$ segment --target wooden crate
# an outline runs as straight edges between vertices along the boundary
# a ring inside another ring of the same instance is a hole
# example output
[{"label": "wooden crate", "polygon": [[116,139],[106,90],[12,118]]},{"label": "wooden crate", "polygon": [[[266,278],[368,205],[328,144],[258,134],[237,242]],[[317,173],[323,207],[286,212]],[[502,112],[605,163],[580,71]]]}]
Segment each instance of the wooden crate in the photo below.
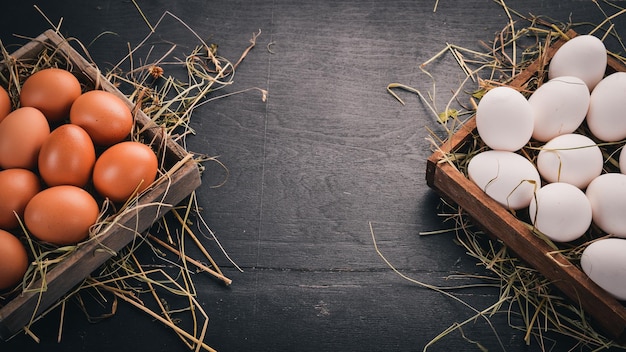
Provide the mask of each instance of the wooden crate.
[{"label": "wooden crate", "polygon": [[[620,342],[626,342],[626,307],[590,280],[580,268],[559,253],[555,253],[547,243],[532,233],[530,229],[502,206],[488,196],[477,186],[453,166],[444,161],[444,155],[459,150],[477,134],[475,115],[458,131],[441,145],[439,150],[434,152],[427,161],[426,178],[427,184],[441,195],[457,204],[469,215],[478,226],[490,235],[502,241],[521,259],[537,270],[548,279],[575,304],[580,305],[611,337]],[[558,40],[546,51],[546,59],[533,62],[526,70],[514,78],[510,85],[516,87],[521,87],[540,72],[546,72],[547,65],[555,53],[566,41]],[[609,57],[606,74],[626,70],[622,63]],[[577,35],[573,30],[566,34],[571,38]]]},{"label": "wooden crate", "polygon": [[[197,164],[182,147],[164,135],[162,130],[142,112],[138,108],[135,114],[136,124],[144,140],[151,141],[154,150],[164,162],[163,167],[172,173],[168,180],[157,181],[138,198],[139,205],[156,204],[148,206],[141,206],[131,212],[118,214],[114,225],[104,228],[96,240],[87,241],[79,245],[73,254],[50,270],[45,277],[47,289],[44,293],[34,292],[23,293],[10,301],[0,309],[0,337],[5,340],[20,332],[34,317],[38,317],[67,293],[75,287],[112,256],[111,250],[117,252],[126,246],[141,232],[147,229],[160,217],[194,191],[201,183],[199,170]],[[30,59],[39,57],[41,52],[45,50],[69,62],[73,72],[83,84],[111,92],[123,99],[133,111],[134,105],[130,100],[106,79],[97,68],[78,53],[67,41],[52,30],[48,30],[13,53],[12,57],[19,59]],[[40,287],[42,283],[38,282],[32,287]]]}]

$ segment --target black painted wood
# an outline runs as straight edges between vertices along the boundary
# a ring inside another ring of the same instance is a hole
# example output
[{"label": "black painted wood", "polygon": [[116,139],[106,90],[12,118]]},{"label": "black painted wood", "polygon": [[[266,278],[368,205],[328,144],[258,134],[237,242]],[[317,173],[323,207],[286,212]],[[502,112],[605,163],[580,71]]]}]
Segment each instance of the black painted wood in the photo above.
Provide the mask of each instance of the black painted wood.
[{"label": "black painted wood", "polygon": [[[355,1],[303,1],[286,0],[232,1],[138,1],[147,18],[154,24],[167,9],[182,19],[202,36],[218,44],[221,54],[235,61],[254,31],[263,30],[257,45],[236,72],[235,84],[223,93],[255,86],[270,91],[266,103],[254,91],[215,101],[194,112],[193,125],[198,134],[187,139],[189,150],[216,156],[231,170],[227,184],[219,188],[210,187],[223,179],[223,169],[210,163],[198,195],[206,219],[232,258],[245,270],[238,273],[223,257],[216,256],[234,282],[228,289],[209,278],[197,276],[198,296],[211,319],[207,343],[220,351],[421,351],[430,340],[453,323],[467,319],[473,312],[450,298],[408,282],[392,272],[376,254],[369,231],[371,222],[383,253],[403,272],[427,284],[456,285],[460,281],[444,279],[459,272],[483,273],[448,234],[420,237],[420,232],[449,228],[437,215],[438,197],[425,185],[424,170],[430,148],[425,127],[438,128],[428,109],[414,95],[402,94],[408,105],[402,106],[384,90],[389,82],[401,82],[426,91],[432,86],[429,78],[419,71],[418,65],[438,52],[448,42],[475,49],[480,41],[488,41],[509,21],[501,6],[494,1],[476,0],[462,2],[441,0],[435,13],[433,0]],[[114,317],[96,324],[88,323],[75,304],[69,304],[61,344],[55,342],[59,312],[54,312],[33,327],[42,340],[38,345],[25,335],[0,344],[1,351],[179,351],[185,348],[171,332],[124,303]],[[113,32],[97,39],[89,49],[95,61],[105,70],[127,53],[126,43],[137,44],[149,31],[131,1],[66,1],[54,3],[40,1],[41,10],[55,23],[62,17],[62,32],[88,43],[105,31]],[[553,1],[507,1],[518,12],[544,15],[562,20],[598,22],[604,17],[592,1]],[[28,0],[0,13],[0,37],[5,44],[23,43],[11,33],[34,36],[50,27]],[[463,76],[449,56],[430,65],[438,87],[437,105],[443,107]],[[490,318],[506,351],[541,351],[536,341],[526,347],[522,332],[509,328],[505,314]],[[196,42],[177,21],[165,20],[155,40],[174,41],[186,52]],[[500,350],[499,339],[483,319],[464,328],[465,336],[492,350]],[[481,310],[495,302],[499,290],[485,288],[457,291],[458,296]],[[455,332],[433,346],[428,351],[466,351],[479,350]],[[545,348],[564,352],[572,348],[572,341],[564,340]]]}]

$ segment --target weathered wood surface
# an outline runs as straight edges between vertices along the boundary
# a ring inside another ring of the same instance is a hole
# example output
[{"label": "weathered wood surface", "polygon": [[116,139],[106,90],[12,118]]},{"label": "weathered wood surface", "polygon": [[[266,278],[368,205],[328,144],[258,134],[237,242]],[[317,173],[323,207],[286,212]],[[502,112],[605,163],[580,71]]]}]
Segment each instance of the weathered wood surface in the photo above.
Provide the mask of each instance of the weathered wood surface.
[{"label": "weathered wood surface", "polygon": [[[218,189],[210,187],[223,181],[224,171],[210,163],[197,194],[205,217],[232,258],[245,270],[242,274],[218,258],[233,283],[228,289],[203,276],[197,276],[198,298],[211,318],[206,342],[219,351],[421,351],[428,342],[446,328],[475,314],[466,307],[436,292],[409,283],[390,271],[374,250],[368,223],[372,225],[381,250],[399,270],[418,280],[436,285],[457,285],[465,280],[444,278],[459,273],[485,274],[453,239],[453,233],[420,237],[418,233],[451,228],[438,215],[439,196],[425,183],[425,160],[432,154],[425,125],[442,133],[430,111],[413,94],[398,92],[407,103],[404,107],[384,90],[390,82],[405,83],[427,93],[433,82],[417,66],[451,43],[477,50],[509,21],[499,4],[490,0],[440,1],[435,13],[433,0],[345,0],[165,1],[137,2],[153,25],[166,9],[174,13],[210,42],[218,43],[221,54],[235,61],[253,33],[262,30],[256,46],[240,66],[229,92],[256,86],[270,91],[266,103],[252,92],[214,101],[197,110],[191,120],[197,134],[187,140],[192,151],[218,156],[231,172],[227,183]],[[88,324],[79,309],[73,303],[67,306],[62,344],[55,343],[60,313],[51,314],[33,328],[43,341],[38,345],[23,335],[0,345],[2,351],[74,350],[79,351],[169,351],[185,349],[172,333],[127,305],[120,305],[116,317],[97,324]],[[98,37],[89,49],[97,64],[105,70],[127,53],[127,42],[137,44],[149,30],[131,1],[68,1],[51,3],[39,1],[42,10],[55,22],[63,16],[62,31],[87,43]],[[561,21],[599,22],[604,18],[593,1],[510,0],[506,4],[522,13],[548,16]],[[0,37],[4,43],[21,42],[10,33],[35,36],[48,26],[26,0],[1,13]],[[437,83],[437,105],[441,110],[464,76],[450,57],[446,56],[428,66]],[[503,313],[490,318],[506,351],[541,351],[536,341],[526,347],[524,333],[510,328]],[[196,43],[181,25],[169,19],[153,43],[176,41],[185,52]],[[462,331],[491,351],[501,350],[498,340],[484,320],[476,320]],[[459,297],[481,310],[495,302],[499,294],[497,287],[455,291]],[[479,350],[455,332],[427,350],[432,351],[458,351]],[[571,340],[549,341],[546,350],[569,351],[573,345]],[[624,23],[616,21],[617,30],[624,31]],[[209,239],[206,246],[215,251]]]}]

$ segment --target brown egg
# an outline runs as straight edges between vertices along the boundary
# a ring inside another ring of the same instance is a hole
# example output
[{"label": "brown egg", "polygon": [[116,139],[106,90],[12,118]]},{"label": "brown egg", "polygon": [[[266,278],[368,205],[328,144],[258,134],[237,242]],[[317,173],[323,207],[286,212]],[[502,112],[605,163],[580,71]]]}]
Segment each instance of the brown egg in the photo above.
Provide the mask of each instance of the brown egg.
[{"label": "brown egg", "polygon": [[105,146],[109,146],[122,141],[130,134],[133,124],[133,117],[130,109],[122,99],[112,93],[99,90],[94,90],[83,93],[73,104],[70,113],[70,119],[71,123],[81,126],[90,135],[95,145]]},{"label": "brown egg", "polygon": [[18,227],[19,223],[16,215],[23,219],[24,210],[27,204],[41,189],[41,185],[39,179],[36,174],[29,170],[23,169],[7,169],[0,172],[0,229],[10,230]]},{"label": "brown egg", "polygon": [[27,228],[33,236],[42,241],[58,245],[70,245],[75,244],[87,238],[91,226],[95,224],[99,215],[99,207],[93,196],[83,189],[75,186],[67,185],[49,187],[35,195],[26,206],[24,213],[24,222]]},{"label": "brown egg", "polygon": [[72,124],[64,124],[52,131],[42,146],[39,153],[38,162],[39,172],[43,180],[48,186],[67,185],[71,185],[82,187],[86,185],[89,181],[96,158],[95,148],[88,134],[79,126]]},{"label": "brown egg", "polygon": [[2,87],[0,87],[0,123],[12,110],[12,103],[9,95],[7,91]]},{"label": "brown egg", "polygon": [[23,84],[20,93],[20,103],[22,107],[34,107],[40,110],[50,122],[58,122],[68,117],[71,106],[74,101],[81,93],[81,86],[77,78],[70,72],[66,70],[57,68],[47,68],[36,72],[27,78]]},{"label": "brown egg", "polygon": [[158,160],[151,148],[144,144],[132,141],[126,141],[112,146],[105,150],[97,160],[94,167],[93,176],[93,182],[96,189],[100,194],[108,198],[114,202],[124,202],[132,195],[136,192],[140,192],[146,189],[156,178],[158,166]]},{"label": "brown egg", "polygon": [[20,282],[25,274],[29,264],[29,261],[26,249],[19,239],[12,234],[4,230],[0,230],[0,290],[8,289],[14,286]]},{"label": "brown egg", "polygon": [[15,110],[5,117],[0,124],[0,168],[23,168],[32,170],[36,167],[39,151],[42,145],[50,133],[50,128],[48,122],[43,114],[37,109],[30,107],[23,107]]}]

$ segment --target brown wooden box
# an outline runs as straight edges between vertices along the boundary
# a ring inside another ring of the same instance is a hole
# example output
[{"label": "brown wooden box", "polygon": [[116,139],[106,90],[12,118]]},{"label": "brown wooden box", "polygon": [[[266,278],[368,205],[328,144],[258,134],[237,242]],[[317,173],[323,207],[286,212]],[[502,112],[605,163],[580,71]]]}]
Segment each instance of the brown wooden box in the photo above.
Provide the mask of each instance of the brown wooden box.
[{"label": "brown wooden box", "polygon": [[[477,135],[475,117],[471,117],[463,127],[441,145],[427,160],[426,178],[428,185],[444,197],[456,203],[488,234],[499,239],[505,244],[521,259],[536,269],[572,300],[574,304],[578,304],[613,338],[621,342],[626,342],[626,307],[590,280],[585,273],[561,254],[556,252],[544,241],[532,233],[530,229],[502,206],[488,196],[478,187],[453,166],[443,160],[444,155],[458,150],[475,135]],[[546,53],[546,60],[536,60],[523,72],[514,78],[510,85],[516,87],[521,87],[538,72],[544,70],[558,48],[567,41],[559,40],[552,45]],[[606,74],[626,70],[620,62],[609,57]],[[571,38],[577,34],[573,31],[566,33]]]},{"label": "brown wooden box", "polygon": [[[24,293],[14,298],[0,309],[0,337],[5,340],[20,332],[33,318],[39,316],[112,256],[110,250],[117,252],[131,242],[137,234],[145,230],[170,209],[192,193],[201,183],[199,170],[195,161],[188,157],[188,153],[183,148],[163,134],[162,130],[142,112],[138,108],[135,116],[137,125],[145,141],[152,141],[152,146],[162,146],[156,152],[165,160],[164,167],[172,173],[167,180],[158,180],[137,199],[140,205],[154,205],[139,207],[135,211],[114,215],[119,217],[114,225],[104,228],[98,236],[98,241],[87,241],[79,245],[73,254],[49,271],[46,276],[47,290],[41,294],[37,292]],[[10,55],[17,59],[37,58],[43,50],[48,50],[64,58],[71,64],[72,70],[82,83],[114,93],[125,101],[132,110],[134,106],[119,90],[108,81],[94,65],[90,63],[69,45],[67,41],[52,30],[48,30]],[[109,250],[98,250],[106,247]],[[36,282],[34,287],[41,286]],[[4,65],[0,65],[1,71]]]}]

